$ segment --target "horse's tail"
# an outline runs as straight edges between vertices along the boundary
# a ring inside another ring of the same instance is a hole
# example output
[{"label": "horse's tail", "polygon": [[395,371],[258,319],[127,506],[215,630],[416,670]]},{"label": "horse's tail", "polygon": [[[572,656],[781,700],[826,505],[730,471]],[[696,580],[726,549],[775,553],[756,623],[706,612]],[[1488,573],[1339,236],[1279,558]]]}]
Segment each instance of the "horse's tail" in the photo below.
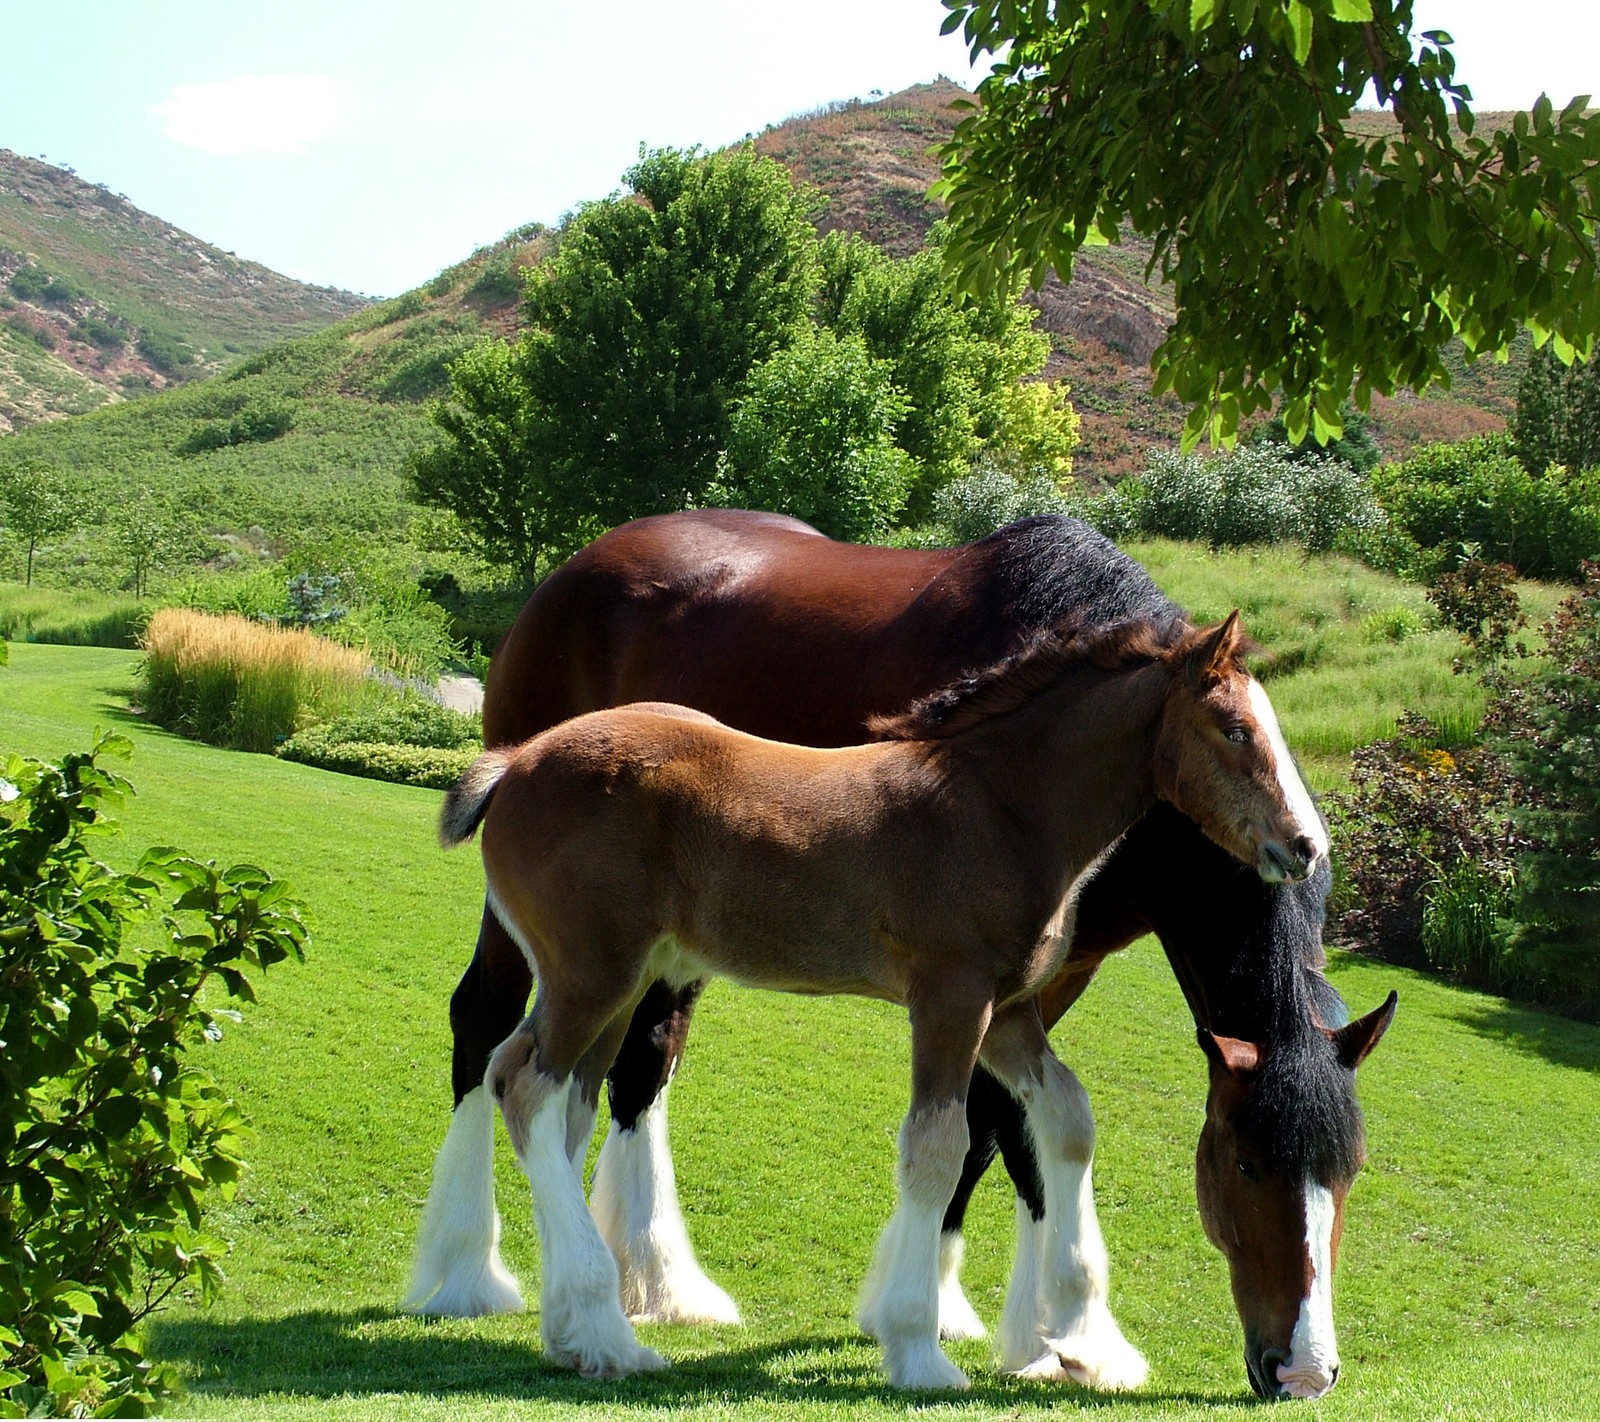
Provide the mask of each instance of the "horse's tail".
[{"label": "horse's tail", "polygon": [[505,774],[516,753],[515,747],[487,751],[470,765],[448,792],[440,816],[440,842],[446,848],[451,848],[470,838],[484,817],[494,790]]}]

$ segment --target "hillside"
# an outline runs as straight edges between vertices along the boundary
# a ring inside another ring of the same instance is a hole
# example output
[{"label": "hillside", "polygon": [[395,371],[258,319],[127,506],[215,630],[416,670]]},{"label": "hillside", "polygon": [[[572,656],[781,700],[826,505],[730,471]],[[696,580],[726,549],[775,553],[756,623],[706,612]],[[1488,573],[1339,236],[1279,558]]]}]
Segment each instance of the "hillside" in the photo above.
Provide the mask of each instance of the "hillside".
[{"label": "hillside", "polygon": [[362,307],[366,299],[347,292],[309,286],[218,249],[143,211],[103,186],[88,184],[68,170],[0,149],[0,434],[217,372],[230,359],[318,329]]},{"label": "hillside", "polygon": [[[1048,374],[1069,383],[1084,424],[1079,473],[1092,478],[1116,477],[1140,467],[1144,450],[1152,443],[1177,443],[1183,417],[1176,401],[1152,397],[1148,362],[1173,314],[1170,293],[1158,282],[1144,279],[1151,247],[1133,236],[1119,246],[1083,250],[1069,288],[1053,276],[1033,299],[1057,347]],[[916,249],[941,211],[925,195],[938,174],[937,148],[949,138],[960,116],[948,106],[969,93],[942,78],[871,103],[848,102],[794,117],[759,134],[755,145],[830,196],[822,226],[860,232],[897,254]],[[1378,436],[1387,454],[1402,455],[1418,443],[1498,430],[1513,410],[1519,360],[1508,364],[1453,362],[1454,389],[1373,401]],[[1372,112],[1357,121],[1374,133],[1393,125],[1388,113]],[[1508,123],[1510,115],[1484,113],[1477,117],[1485,128]]]},{"label": "hillside", "polygon": [[[138,366],[138,339],[111,353],[60,338],[53,353],[11,327],[67,319],[44,294],[25,302],[0,285],[12,308],[0,313],[0,419],[5,413],[6,371],[25,358],[59,383],[50,413],[91,412],[5,436],[6,456],[38,455],[73,471],[114,498],[135,482],[151,484],[230,541],[236,554],[278,552],[332,525],[387,537],[401,532],[414,512],[402,496],[402,474],[408,455],[430,436],[426,405],[446,388],[445,363],[482,335],[514,336],[520,325],[521,272],[549,254],[553,236],[535,222],[485,247],[416,290],[239,361],[220,377],[100,410],[124,378],[141,389],[168,382],[169,375]],[[197,360],[176,373],[211,368],[218,356],[270,344],[270,332],[325,323],[357,299],[298,286],[211,249],[55,169],[10,159],[29,178],[31,198],[0,192],[0,243],[43,245],[43,236],[5,236],[25,217],[31,234],[77,234],[78,265],[61,273],[89,289],[88,255],[115,316],[135,324],[153,309],[184,316]],[[1143,281],[1149,248],[1131,243],[1084,252],[1070,289],[1052,279],[1035,299],[1056,346],[1049,373],[1068,382],[1085,427],[1077,472],[1091,486],[1140,468],[1149,445],[1176,443],[1182,419],[1176,403],[1152,398],[1147,362],[1172,313],[1168,293]],[[822,226],[859,231],[898,254],[917,248],[939,211],[925,196],[937,168],[935,151],[954,126],[948,103],[965,91],[941,80],[871,103],[852,103],[793,118],[756,136],[756,146],[829,195]],[[1512,408],[1517,365],[1461,365],[1453,392],[1377,402],[1378,433],[1388,455],[1403,455],[1414,443],[1500,428]],[[115,587],[118,574],[81,532],[44,555],[45,576]],[[143,292],[135,279],[146,266],[154,276]],[[236,420],[258,432],[237,439]],[[225,292],[250,293],[249,301],[224,300]]]}]

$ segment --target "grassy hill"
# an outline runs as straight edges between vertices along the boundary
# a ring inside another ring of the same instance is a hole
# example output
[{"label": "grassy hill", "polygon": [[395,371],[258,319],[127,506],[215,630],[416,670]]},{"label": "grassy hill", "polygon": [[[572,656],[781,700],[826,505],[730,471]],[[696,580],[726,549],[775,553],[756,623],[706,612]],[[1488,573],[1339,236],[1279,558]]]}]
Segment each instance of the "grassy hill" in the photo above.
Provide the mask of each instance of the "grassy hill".
[{"label": "grassy hill", "polygon": [[[439,796],[201,746],[150,728],[128,713],[129,653],[19,645],[5,671],[0,736],[7,748],[46,755],[85,745],[95,724],[123,730],[136,742],[126,837],[101,849],[124,863],[144,844],[165,843],[286,874],[313,908],[316,936],[308,964],[277,969],[257,984],[261,1001],[205,1058],[254,1123],[246,1180],[215,1221],[232,1245],[228,1291],[217,1308],[173,1307],[154,1324],[152,1350],[190,1380],[180,1414],[218,1418],[538,1418],[745,1419],[904,1418],[909,1400],[881,1387],[875,1352],[851,1323],[853,1296],[891,1202],[894,1137],[908,1092],[905,1014],[855,999],[807,1000],[717,986],[708,993],[673,1099],[675,1145],[688,1223],[708,1269],[744,1306],[744,1329],[643,1329],[674,1370],[621,1383],[584,1383],[543,1364],[535,1311],[488,1320],[424,1322],[396,1313],[428,1170],[449,1118],[447,1000],[475,934],[481,884],[475,853],[441,854],[432,837]],[[1582,1122],[1592,1120],[1600,1031],[1337,952],[1331,976],[1349,1002],[1364,1010],[1399,989],[1396,1026],[1361,1074],[1371,1160],[1352,1192],[1340,1254],[1336,1312],[1344,1369],[1337,1389],[1315,1406],[1319,1421],[1459,1417],[1584,1420],[1600,1414],[1600,1166]],[[1112,1307],[1153,1365],[1149,1388],[1115,1400],[995,1376],[984,1343],[954,1348],[975,1390],[935,1404],[941,1418],[1044,1418],[1109,1407],[1129,1422],[1253,1413],[1223,1259],[1203,1240],[1192,1197],[1205,1072],[1180,995],[1149,940],[1114,958],[1056,1035],[1057,1048],[1087,1083],[1099,1123],[1096,1190],[1112,1263]],[[978,1312],[994,1325],[1010,1261],[1009,1191],[997,1177],[984,1182],[970,1219],[967,1277]],[[532,1287],[538,1270],[526,1188],[502,1139],[498,1175],[507,1262]]]},{"label": "grassy hill", "polygon": [[212,373],[237,357],[321,327],[364,306],[366,299],[347,292],[306,285],[225,252],[142,211],[108,188],[83,182],[70,170],[0,150],[0,433]]}]

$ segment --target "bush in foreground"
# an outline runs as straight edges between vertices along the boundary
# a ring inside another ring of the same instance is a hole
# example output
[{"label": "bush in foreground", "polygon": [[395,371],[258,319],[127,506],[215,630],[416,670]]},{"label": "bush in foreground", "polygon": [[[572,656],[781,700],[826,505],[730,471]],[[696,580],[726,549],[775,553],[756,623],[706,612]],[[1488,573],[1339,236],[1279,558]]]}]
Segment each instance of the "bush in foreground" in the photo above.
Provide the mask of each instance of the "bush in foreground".
[{"label": "bush in foreground", "polygon": [[201,1231],[205,1195],[229,1193],[240,1172],[243,1122],[236,1105],[189,1059],[192,1048],[220,1037],[224,1012],[201,1001],[213,978],[232,997],[255,1000],[246,972],[303,955],[308,933],[287,887],[251,865],[220,870],[167,848],[150,849],[131,873],[112,869],[92,856],[86,836],[111,824],[108,811],[129,787],[99,763],[105,753],[127,753],[128,742],[106,736],[90,751],[53,764],[12,756],[0,764],[0,1060],[0,1416],[143,1416],[172,1383],[142,1357],[138,1323],[180,1291],[209,1300],[220,1288],[219,1244]]}]

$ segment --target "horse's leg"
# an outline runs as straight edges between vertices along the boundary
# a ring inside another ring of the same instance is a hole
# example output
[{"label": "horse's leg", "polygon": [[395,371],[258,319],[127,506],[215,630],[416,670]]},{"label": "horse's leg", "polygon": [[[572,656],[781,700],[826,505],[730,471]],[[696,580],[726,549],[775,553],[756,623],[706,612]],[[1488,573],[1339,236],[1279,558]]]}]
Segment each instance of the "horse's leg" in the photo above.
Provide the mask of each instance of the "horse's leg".
[{"label": "horse's leg", "polygon": [[638,1343],[620,1305],[617,1268],[590,1215],[569,1147],[570,1099],[588,1083],[594,1092],[625,1027],[632,1002],[626,986],[620,1001],[588,982],[579,989],[541,987],[530,1016],[493,1054],[486,1079],[499,1102],[518,1159],[530,1182],[542,1255],[541,1336],[547,1359],[591,1377],[618,1377],[667,1366],[660,1355]]},{"label": "horse's leg", "polygon": [[693,1009],[705,984],[701,981],[675,987],[659,980],[650,986],[635,1013],[607,1081],[612,1120],[595,1169],[591,1192],[591,1210],[619,1266],[624,1310],[636,1320],[696,1323],[740,1323],[739,1311],[730,1296],[706,1276],[696,1259],[678,1204],[667,1126],[667,1091],[680,1061]]},{"label": "horse's leg", "polygon": [[913,1088],[911,1106],[900,1133],[896,1210],[881,1235],[857,1312],[862,1328],[881,1342],[891,1385],[910,1388],[965,1388],[968,1380],[939,1348],[939,1243],[942,1220],[959,1178],[968,1143],[964,1097],[992,1006],[992,998],[980,988],[947,984],[914,990],[911,995]]},{"label": "horse's leg", "polygon": [[455,1108],[445,1141],[437,1153],[416,1247],[413,1271],[404,1306],[413,1311],[454,1317],[521,1310],[523,1301],[515,1278],[501,1264],[498,1247],[501,1226],[494,1202],[494,1103],[483,1083],[490,1055],[522,1019],[533,977],[524,955],[486,905],[475,953],[450,1002]]},{"label": "horse's leg", "polygon": [[1035,1004],[1025,1004],[1008,1012],[985,1041],[983,1061],[1021,1103],[1043,1189],[1044,1217],[1039,1220],[1018,1196],[1018,1259],[999,1334],[1002,1367],[1029,1376],[1071,1380],[1099,1388],[1124,1389],[1141,1386],[1149,1371],[1144,1359],[1124,1338],[1108,1308],[1108,1259],[1093,1205],[1092,1187],[1093,1125],[1087,1094],[1076,1077],[1052,1052]]}]

